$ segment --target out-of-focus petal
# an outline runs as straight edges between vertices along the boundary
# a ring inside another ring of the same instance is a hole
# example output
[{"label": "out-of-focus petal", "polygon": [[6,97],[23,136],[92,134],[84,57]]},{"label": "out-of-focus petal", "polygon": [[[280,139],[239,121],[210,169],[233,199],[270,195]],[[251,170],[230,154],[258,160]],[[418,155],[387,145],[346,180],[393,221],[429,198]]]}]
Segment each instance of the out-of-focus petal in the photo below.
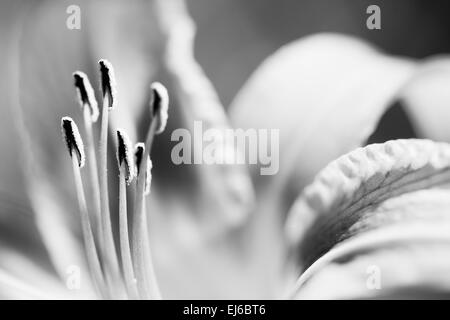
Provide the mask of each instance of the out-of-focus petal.
[{"label": "out-of-focus petal", "polygon": [[[213,137],[218,150],[226,150],[215,158],[224,160],[228,158],[237,159],[240,151],[233,145],[227,143],[225,130],[230,130],[230,125],[224,108],[213,86],[194,56],[194,46],[195,26],[187,11],[184,1],[179,0],[163,1],[155,1],[159,14],[157,14],[161,31],[167,37],[162,63],[168,75],[173,91],[172,96],[181,114],[183,125],[193,136],[193,155],[198,148],[204,152],[204,143],[194,128],[194,122],[200,123],[204,131],[215,130]],[[230,227],[235,228],[243,225],[247,219],[253,205],[253,188],[249,175],[245,166],[234,164],[202,164],[194,169],[192,182],[187,187],[196,191],[196,196],[203,205],[206,214],[202,218],[208,222],[208,229],[219,227],[219,233]]]},{"label": "out-of-focus petal", "polygon": [[[82,274],[87,275],[86,263],[80,237],[79,217],[73,184],[67,182],[67,174],[70,178],[70,163],[61,138],[59,123],[61,117],[71,111],[78,111],[73,89],[71,73],[78,68],[81,55],[78,50],[82,42],[76,34],[65,34],[64,30],[68,31],[65,24],[66,7],[52,6],[49,2],[27,3],[21,26],[21,32],[15,51],[16,60],[11,63],[14,67],[13,92],[18,98],[11,107],[16,136],[16,143],[19,155],[16,164],[20,168],[26,185],[22,191],[26,195],[34,214],[34,221],[48,250],[50,257],[61,279],[66,277],[67,270],[74,265],[80,268]],[[91,292],[89,277],[86,276],[82,289]]]},{"label": "out-of-focus petal", "polygon": [[[44,239],[37,223],[40,219],[34,213],[28,192],[29,184],[22,164],[24,159],[22,139],[17,129],[20,120],[17,116],[20,106],[19,102],[18,47],[20,36],[20,28],[27,8],[28,2],[7,1],[2,3],[0,36],[3,46],[1,62],[4,80],[0,88],[2,99],[1,109],[2,115],[0,120],[2,132],[0,140],[0,146],[3,151],[0,169],[0,246],[1,289],[0,296],[4,298],[24,298],[28,295],[22,290],[29,285],[35,286],[44,293],[56,297],[62,297],[54,295],[54,287],[59,287],[59,291],[64,291],[63,281],[57,274]],[[45,234],[48,236],[60,234],[61,230],[47,229]],[[60,260],[64,257],[69,257],[70,247],[65,247]],[[62,246],[61,238],[54,243]],[[22,289],[17,287],[18,283],[23,283]],[[66,277],[65,270],[60,276]],[[18,294],[13,297],[9,294]]]},{"label": "out-of-focus petal", "polygon": [[111,114],[113,127],[125,129],[133,142],[137,136],[137,124],[141,121],[142,111],[148,109],[149,87],[160,67],[160,57],[164,39],[159,30],[157,23],[156,11],[154,7],[154,0],[135,0],[126,4],[119,0],[112,0],[106,5],[100,1],[85,2],[81,7],[89,9],[84,11],[87,22],[86,27],[89,31],[87,35],[93,65],[101,58],[107,58],[114,67],[117,84],[117,107]]},{"label": "out-of-focus petal", "polygon": [[429,58],[422,63],[415,74],[405,87],[400,93],[399,98],[403,100],[407,111],[416,128],[421,136],[438,141],[450,142],[450,128],[447,121],[450,117],[450,57],[446,56]]},{"label": "out-of-focus petal", "polygon": [[[385,56],[366,43],[348,36],[332,34],[320,34],[301,39],[285,46],[268,58],[254,73],[238,94],[230,107],[231,121],[236,128],[279,129],[279,153],[271,156],[279,158],[279,172],[272,176],[260,176],[260,166],[250,166],[251,171],[256,190],[257,207],[255,216],[247,232],[252,235],[249,241],[252,247],[252,253],[260,265],[269,260],[282,261],[286,255],[283,231],[284,217],[294,199],[305,185],[310,183],[317,172],[328,164],[328,162],[362,144],[376,127],[378,121],[391,103],[399,90],[415,70],[414,62]],[[272,276],[283,271],[281,263],[273,263]],[[267,278],[273,287],[277,280],[274,276]]]},{"label": "out-of-focus petal", "polygon": [[[93,291],[87,292],[83,289],[72,288],[72,291],[66,284],[66,280],[69,281],[69,279],[63,280],[50,273],[29,259],[29,255],[20,254],[17,250],[13,250],[0,246],[0,254],[2,258],[0,265],[0,299],[92,299],[96,297]],[[83,282],[85,282],[84,275],[81,275],[80,281],[80,285],[83,286]],[[71,275],[67,273],[67,278]]]},{"label": "out-of-focus petal", "polygon": [[2,270],[0,270],[0,299],[3,300],[17,299],[24,300],[47,299],[53,298],[58,299],[56,295],[52,297],[47,295],[43,290],[40,290],[26,283]]},{"label": "out-of-focus petal", "polygon": [[[336,255],[313,271],[294,295],[294,299],[371,299],[375,298],[388,299],[447,299],[450,295],[450,278],[447,271],[450,266],[450,259],[446,253],[450,247],[450,240],[448,236],[449,225],[431,225],[421,224],[414,227],[405,225],[402,229],[407,232],[400,238],[402,231],[399,227],[392,238],[388,230],[384,230],[367,241],[370,245],[366,247],[362,246],[363,239],[357,238],[344,243],[328,253],[322,258],[328,258],[328,255]],[[336,252],[352,245],[357,248],[340,254]],[[376,244],[376,238],[385,243]]]},{"label": "out-of-focus petal", "polygon": [[410,77],[415,69],[413,62],[383,55],[365,42],[348,36],[332,34],[320,34],[301,39],[282,48],[266,60],[256,71],[236,97],[230,108],[231,118],[235,126],[246,128],[280,129],[279,173],[274,176],[258,177],[258,168],[254,167],[253,176],[257,184],[270,196],[282,194],[290,200],[307,184],[312,181],[313,176],[330,161],[362,144],[376,127],[378,120],[393,100],[399,90]]},{"label": "out-of-focus petal", "polygon": [[[26,194],[24,191],[24,182],[18,161],[19,157],[19,151],[13,118],[13,107],[17,107],[18,96],[15,87],[17,76],[17,71],[14,64],[14,60],[17,53],[16,49],[19,35],[19,26],[21,19],[21,14],[24,8],[23,3],[13,0],[2,2],[0,12],[0,39],[1,43],[0,66],[3,76],[3,80],[0,86],[0,95],[2,98],[0,102],[0,111],[2,115],[0,118],[0,126],[1,130],[0,139],[1,158],[0,169],[0,199],[9,199],[13,202],[21,203],[26,205]],[[3,210],[1,210],[0,219],[3,219]]]},{"label": "out-of-focus petal", "polygon": [[[448,246],[448,226],[450,222],[449,208],[450,164],[450,145],[443,143],[435,143],[428,140],[397,140],[358,149],[334,161],[318,174],[313,183],[304,190],[289,213],[286,225],[287,238],[292,254],[295,258],[291,261],[296,268],[294,275],[302,274],[295,288],[298,294],[308,282],[313,283],[315,276],[334,264],[343,264],[338,267],[350,277],[361,280],[361,272],[350,265],[361,255],[368,255],[361,261],[369,261],[372,256],[375,265],[381,266],[388,279],[394,279],[399,267],[394,261],[378,255],[379,252],[388,251],[398,246],[403,251],[401,265],[409,261],[416,273],[409,280],[408,286],[416,286],[420,289],[434,289],[427,278],[426,269],[433,267],[437,270],[448,267],[449,260],[440,261],[433,266],[429,265],[424,266],[416,255],[407,253],[410,245],[414,250],[416,245]],[[387,282],[392,290],[403,288],[402,280],[400,276],[397,281]],[[352,290],[356,288],[347,287],[342,290],[342,298],[347,294],[346,289]],[[331,294],[339,296],[339,284]],[[318,293],[314,290],[305,292],[307,296]],[[344,269],[347,263],[350,269]],[[396,295],[390,291],[389,295]]]},{"label": "out-of-focus petal", "polygon": [[[222,105],[211,83],[194,57],[193,46],[195,27],[185,8],[184,1],[176,0],[155,2],[158,11],[157,15],[161,32],[166,38],[162,63],[163,73],[167,79],[167,84],[170,96],[169,120],[167,130],[156,139],[154,149],[152,153],[155,177],[148,203],[150,237],[156,272],[164,298],[240,298],[269,297],[270,291],[265,284],[264,275],[269,268],[257,268],[247,245],[245,223],[252,207],[253,193],[251,182],[245,168],[231,165],[183,165],[175,166],[170,156],[170,135],[174,129],[181,128],[193,129],[193,121],[201,121],[204,130],[212,128],[222,130],[230,127]],[[234,153],[239,151],[233,149],[226,152]]]},{"label": "out-of-focus petal", "polygon": [[0,63],[0,67],[3,71],[4,80],[0,86],[0,94],[2,98],[0,105],[1,114],[0,121],[1,132],[0,139],[0,147],[2,151],[0,167],[0,244],[7,246],[13,246],[17,248],[28,248],[33,257],[45,263],[45,250],[40,239],[38,231],[35,227],[31,212],[19,159],[20,149],[18,142],[18,136],[14,126],[13,110],[18,104],[18,93],[16,89],[17,71],[15,67],[14,60],[17,55],[16,51],[19,34],[19,26],[24,6],[23,2],[11,1],[6,1],[1,4],[0,17],[0,38],[2,46]]}]

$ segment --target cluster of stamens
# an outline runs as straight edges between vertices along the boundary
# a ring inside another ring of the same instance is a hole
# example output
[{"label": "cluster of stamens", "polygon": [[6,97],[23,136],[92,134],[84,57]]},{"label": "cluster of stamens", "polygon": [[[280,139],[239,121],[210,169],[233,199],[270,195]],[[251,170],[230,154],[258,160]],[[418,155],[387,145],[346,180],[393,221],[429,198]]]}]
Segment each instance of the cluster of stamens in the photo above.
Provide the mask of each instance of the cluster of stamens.
[{"label": "cluster of stamens", "polygon": [[[93,282],[100,297],[107,298],[156,299],[161,298],[152,263],[149,246],[145,198],[150,192],[152,162],[149,155],[155,134],[163,132],[167,122],[168,102],[167,90],[159,82],[151,85],[152,97],[150,104],[150,122],[145,143],[139,142],[133,147],[128,136],[124,130],[118,129],[115,133],[117,150],[116,154],[119,172],[119,229],[120,261],[114,240],[109,203],[107,165],[108,124],[109,114],[114,108],[116,103],[116,86],[112,65],[106,60],[99,60],[103,106],[102,106],[99,144],[95,144],[94,127],[100,114],[94,91],[86,74],[78,71],[73,74],[84,121],[85,145],[75,122],[69,117],[63,117],[61,121],[62,132],[71,158],[81,218],[81,223],[87,259]],[[86,162],[88,164],[89,178],[87,184],[92,194],[92,201],[87,202],[81,172]],[[130,222],[128,221],[127,192],[134,195]]]}]

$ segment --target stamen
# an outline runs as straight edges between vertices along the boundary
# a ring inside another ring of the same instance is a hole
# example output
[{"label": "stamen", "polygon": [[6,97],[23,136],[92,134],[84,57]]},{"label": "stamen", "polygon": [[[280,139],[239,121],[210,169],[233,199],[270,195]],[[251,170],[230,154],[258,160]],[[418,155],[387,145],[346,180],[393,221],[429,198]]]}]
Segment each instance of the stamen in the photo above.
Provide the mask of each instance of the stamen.
[{"label": "stamen", "polygon": [[106,266],[105,268],[107,280],[112,287],[120,286],[121,280],[117,255],[112,230],[110,214],[108,189],[107,166],[107,146],[109,109],[112,109],[114,101],[115,84],[112,66],[105,60],[99,60],[101,76],[101,85],[103,93],[103,98],[102,115],[100,137],[99,152],[100,158],[99,162],[100,170],[99,174],[100,180],[100,191],[101,213],[103,233],[104,250],[102,250],[102,256]]},{"label": "stamen", "polygon": [[81,106],[83,114],[86,137],[86,147],[88,155],[88,159],[90,182],[90,189],[93,194],[94,207],[95,227],[97,231],[97,238],[100,248],[103,248],[103,230],[101,226],[101,213],[100,194],[97,164],[97,158],[94,141],[93,130],[92,125],[97,121],[99,114],[98,106],[94,91],[88,78],[85,73],[78,71],[73,74],[75,82],[75,86],[78,94],[80,106]]},{"label": "stamen", "polygon": [[[107,295],[105,284],[100,263],[98,256],[90,222],[80,171],[80,167],[82,167],[79,155],[84,155],[83,144],[76,125],[70,117],[63,117],[61,121],[62,132],[65,140],[68,147],[72,162],[75,183],[81,218],[82,229],[88,264],[93,276],[93,280],[100,294],[107,297]],[[73,149],[77,150],[77,157],[73,157]]]},{"label": "stamen", "polygon": [[90,110],[90,115],[92,122],[96,122],[99,115],[99,111],[97,102],[95,96],[94,91],[88,78],[86,74],[80,71],[76,71],[73,75],[75,82],[75,86],[77,90],[79,101],[80,106],[83,110],[87,106]]},{"label": "stamen", "polygon": [[[147,217],[145,213],[147,212],[146,207],[146,202],[145,199],[142,203],[142,209],[144,213],[145,219],[145,239],[148,240],[144,242],[144,255],[146,270],[147,268],[146,280],[148,284],[150,295],[153,299],[161,299],[161,295],[154,268],[151,251],[149,238],[148,234],[148,230]],[[146,175],[146,181],[144,194],[146,195],[150,194],[152,176],[151,172],[152,166],[152,162],[148,156]]]},{"label": "stamen", "polygon": [[78,128],[74,121],[69,117],[63,117],[61,120],[62,133],[65,141],[68,148],[69,153],[72,158],[73,154],[73,150],[75,150],[77,155],[78,165],[80,168],[84,166],[85,162],[85,158],[84,147]]},{"label": "stamen", "polygon": [[132,239],[132,249],[135,272],[138,282],[138,288],[141,295],[146,298],[160,299],[161,296],[151,259],[148,234],[147,219],[145,208],[145,185],[149,186],[148,179],[151,179],[151,174],[147,174],[147,170],[149,163],[141,160],[148,159],[155,135],[162,133],[166,126],[168,115],[168,105],[169,101],[166,88],[161,83],[153,83],[151,87],[152,91],[152,98],[150,103],[151,113],[150,125],[147,133],[145,147],[139,144],[135,153],[137,164],[137,182],[134,212]]},{"label": "stamen", "polygon": [[[150,194],[152,162],[149,155],[153,142],[154,136],[163,132],[167,124],[169,98],[166,88],[160,83],[151,84],[152,95],[150,106],[150,123],[145,144],[139,143],[135,145],[134,162],[131,156],[130,140],[124,131],[117,129],[117,158],[119,169],[119,234],[123,271],[122,275],[115,246],[112,228],[109,204],[107,166],[107,154],[109,111],[114,108],[116,100],[115,78],[112,66],[108,61],[103,59],[99,61],[101,77],[101,87],[103,95],[99,148],[99,162],[97,163],[94,143],[93,124],[99,117],[98,105],[91,85],[87,76],[82,72],[78,71],[73,74],[80,104],[83,111],[87,140],[92,189],[96,201],[95,206],[100,217],[98,234],[100,238],[98,243],[102,260],[99,259],[90,220],[81,177],[80,169],[85,163],[84,147],[77,126],[70,117],[62,117],[61,124],[63,133],[74,167],[74,174],[82,221],[83,232],[90,266],[98,290],[104,296],[120,297],[123,291],[124,280],[129,298],[147,298],[160,299],[160,293],[152,262],[148,234],[145,195]],[[129,226],[127,212],[127,187],[136,175],[137,179],[135,191],[131,246],[130,245]],[[76,157],[72,156],[75,150]]]},{"label": "stamen", "polygon": [[135,145],[135,156],[137,179],[137,183],[132,228],[132,244],[131,248],[132,250],[134,271],[137,278],[138,289],[140,296],[146,299],[150,299],[149,288],[145,277],[146,273],[145,266],[143,242],[147,239],[144,237],[146,220],[142,210],[142,202],[143,194],[139,192],[140,180],[142,168],[142,159],[145,153],[145,146],[142,142]]},{"label": "stamen", "polygon": [[125,281],[128,295],[131,299],[135,299],[139,298],[137,287],[137,282],[135,278],[131,256],[128,227],[127,206],[127,194],[126,185],[131,182],[135,173],[133,162],[130,153],[130,141],[126,133],[120,130],[117,130],[117,138],[118,142],[117,151],[117,157],[120,175],[119,180],[120,185],[119,190],[119,219],[120,239],[120,243],[122,262]]},{"label": "stamen", "polygon": [[168,117],[168,112],[169,98],[167,90],[160,82],[155,82],[151,84],[152,96],[150,103],[151,113],[152,118],[156,118],[157,124],[156,134],[162,133],[165,129],[167,123]]},{"label": "stamen", "polygon": [[101,59],[99,62],[101,75],[101,87],[103,96],[108,96],[109,106],[108,104],[109,109],[113,109],[115,106],[116,98],[115,100],[116,94],[116,84],[114,72],[112,65],[109,61],[105,59]]},{"label": "stamen", "polygon": [[[144,191],[148,175],[151,180],[151,173],[144,169],[150,169],[149,165],[150,159],[143,143],[138,143],[135,147],[135,157],[137,172],[137,185],[135,199],[135,209],[133,218],[132,233],[132,251],[136,277],[138,281],[138,287],[140,295],[146,299],[160,299],[161,297],[153,266],[151,259],[145,205]],[[146,155],[148,159],[147,164],[145,168],[142,160]]]}]

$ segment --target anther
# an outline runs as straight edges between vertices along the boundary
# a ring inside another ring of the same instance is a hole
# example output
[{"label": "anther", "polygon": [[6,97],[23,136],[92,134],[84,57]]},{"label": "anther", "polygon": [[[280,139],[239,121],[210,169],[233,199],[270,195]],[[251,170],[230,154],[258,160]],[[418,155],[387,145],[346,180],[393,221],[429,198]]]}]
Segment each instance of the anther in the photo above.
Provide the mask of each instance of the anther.
[{"label": "anther", "polygon": [[140,166],[142,160],[143,154],[144,156],[145,147],[144,143],[140,142],[138,143],[136,143],[134,150],[135,164],[136,174],[136,178],[139,174]]},{"label": "anther", "polygon": [[100,59],[99,62],[101,77],[101,86],[102,92],[104,97],[108,96],[108,103],[109,101],[108,109],[113,109],[115,105],[116,99],[116,83],[114,74],[114,70],[111,63],[105,59]]},{"label": "anther", "polygon": [[167,90],[162,84],[158,82],[154,82],[151,86],[152,94],[150,105],[151,111],[152,121],[157,121],[155,134],[159,134],[164,131],[167,123],[168,117],[168,112],[169,98]]},{"label": "anther", "polygon": [[123,163],[125,170],[125,179],[128,186],[133,179],[135,174],[134,163],[132,156],[131,142],[127,134],[123,130],[119,129],[117,131],[117,158],[119,169]]},{"label": "anther", "polygon": [[64,139],[68,148],[69,153],[72,158],[74,149],[78,159],[78,164],[80,168],[84,166],[85,162],[85,155],[83,142],[79,133],[78,127],[73,120],[69,117],[63,117],[61,120],[61,124],[62,132]]},{"label": "anther", "polygon": [[80,106],[83,108],[87,106],[89,107],[90,114],[92,122],[96,122],[98,118],[99,114],[98,104],[95,96],[94,91],[88,78],[86,74],[80,71],[76,71],[78,72],[73,73],[75,88],[76,86]]}]

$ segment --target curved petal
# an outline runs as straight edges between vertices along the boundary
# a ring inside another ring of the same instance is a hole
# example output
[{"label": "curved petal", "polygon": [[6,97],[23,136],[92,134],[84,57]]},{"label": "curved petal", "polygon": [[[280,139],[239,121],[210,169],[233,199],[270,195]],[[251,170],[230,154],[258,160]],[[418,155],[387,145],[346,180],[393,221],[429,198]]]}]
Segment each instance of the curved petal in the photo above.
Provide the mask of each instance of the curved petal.
[{"label": "curved petal", "polygon": [[[241,298],[268,297],[270,292],[263,281],[266,269],[256,268],[246,244],[246,231],[245,224],[252,206],[253,194],[251,183],[245,168],[231,165],[188,165],[174,166],[167,143],[172,130],[179,127],[193,129],[193,121],[200,121],[206,130],[212,128],[219,130],[229,128],[228,120],[214,88],[195,59],[193,50],[194,24],[187,12],[183,1],[178,0],[170,1],[162,0],[155,2],[161,31],[167,38],[162,64],[168,80],[171,104],[168,128],[157,140],[162,142],[155,144],[154,161],[155,181],[149,203],[149,227],[156,272],[159,279],[163,296],[170,298]],[[231,153],[239,152],[234,149],[226,150]]]},{"label": "curved petal", "polygon": [[450,142],[450,129],[446,120],[450,117],[450,92],[448,89],[450,86],[450,56],[438,56],[429,58],[422,63],[415,74],[405,87],[399,94],[400,98],[405,102],[406,110],[414,123],[415,127],[423,137],[439,141]]},{"label": "curved petal", "polygon": [[383,55],[363,41],[347,36],[335,34],[320,34],[304,38],[283,47],[262,63],[236,97],[231,106],[230,113],[235,126],[245,128],[280,129],[279,154],[279,173],[269,177],[257,177],[257,167],[253,172],[253,177],[267,196],[283,196],[288,198],[286,205],[310,182],[316,173],[330,161],[362,144],[375,128],[378,120],[396,96],[399,90],[411,76],[415,69],[414,62]]},{"label": "curved petal", "polygon": [[[379,119],[390,105],[397,93],[415,70],[415,63],[383,55],[366,43],[348,36],[333,34],[320,34],[304,38],[284,46],[263,62],[237,95],[230,108],[230,117],[235,127],[240,128],[272,129],[279,130],[279,172],[272,176],[259,176],[259,166],[249,166],[256,189],[257,207],[255,217],[250,226],[252,252],[260,264],[271,260],[283,261],[287,253],[283,237],[284,216],[297,195],[328,162],[362,144],[375,128]],[[273,264],[274,274],[283,274],[282,262]]]},{"label": "curved petal", "polygon": [[[291,262],[297,266],[296,274],[303,272],[294,289],[300,296],[304,286],[308,287],[308,282],[314,283],[315,275],[319,275],[318,287],[321,283],[321,275],[331,275],[335,269],[352,279],[361,281],[361,271],[356,269],[361,254],[361,261],[369,261],[371,257],[376,265],[380,265],[391,281],[385,284],[393,290],[389,295],[400,294],[403,284],[400,276],[397,282],[393,281],[398,268],[394,260],[385,258],[384,252],[395,251],[398,246],[402,252],[402,264],[409,260],[417,275],[414,279],[409,279],[408,285],[416,286],[420,289],[434,289],[432,284],[436,279],[428,279],[425,272],[429,269],[439,270],[447,266],[449,261],[438,261],[424,266],[423,261],[406,249],[410,246],[414,248],[426,245],[448,246],[448,226],[450,222],[449,208],[450,168],[450,145],[443,143],[436,143],[426,140],[397,140],[358,149],[330,163],[301,194],[290,211],[286,225],[287,238],[294,258]],[[330,294],[343,297],[348,294],[345,290],[362,289],[347,287],[340,290],[337,283]],[[305,288],[307,297],[320,293]]]},{"label": "curved petal", "polygon": [[[225,131],[231,128],[223,107],[213,86],[194,57],[194,44],[195,26],[187,11],[185,3],[179,0],[170,1],[156,1],[159,23],[162,33],[166,35],[167,39],[163,56],[163,65],[166,70],[173,89],[173,96],[181,115],[183,126],[187,128],[192,135],[193,155],[199,148],[203,154],[206,149],[203,145],[203,138],[196,135],[200,134],[207,135],[203,132],[197,132],[194,122],[200,123],[204,131],[215,130],[213,136],[214,142],[217,149],[222,150],[224,154],[216,155],[219,161],[230,157],[235,160],[239,151],[234,144],[228,146]],[[234,164],[206,164],[200,163],[194,171],[193,183],[189,184],[188,189],[195,189],[196,195],[204,205],[203,209],[208,213],[201,218],[208,221],[208,228],[216,228],[214,224],[219,225],[219,233],[231,226],[232,228],[241,227],[246,221],[253,204],[253,188],[246,167]]]},{"label": "curved petal", "polygon": [[421,224],[413,226],[406,225],[392,230],[383,230],[377,234],[373,232],[343,243],[322,257],[324,260],[312,270],[294,295],[294,299],[427,299],[448,298],[450,294],[450,278],[447,271],[450,266],[450,259],[446,253],[450,246],[450,240],[448,236],[449,225],[435,224]]}]

